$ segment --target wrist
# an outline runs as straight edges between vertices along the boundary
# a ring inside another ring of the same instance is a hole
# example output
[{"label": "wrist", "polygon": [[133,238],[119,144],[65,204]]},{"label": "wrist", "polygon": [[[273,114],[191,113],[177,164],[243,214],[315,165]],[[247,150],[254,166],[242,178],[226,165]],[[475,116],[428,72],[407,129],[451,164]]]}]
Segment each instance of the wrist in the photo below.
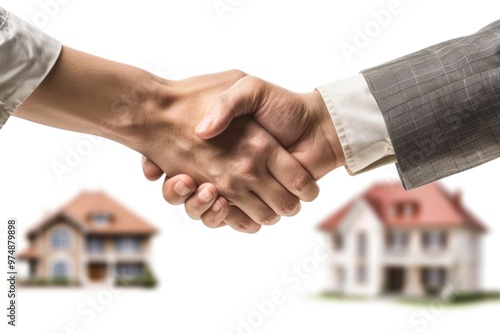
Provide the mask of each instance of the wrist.
[{"label": "wrist", "polygon": [[324,144],[321,147],[325,156],[323,170],[325,170],[325,174],[335,169],[346,165],[346,160],[342,145],[331,117],[328,109],[320,93],[316,89],[314,91],[308,94],[309,98],[310,108],[317,119],[319,132],[324,140]]},{"label": "wrist", "polygon": [[151,135],[160,119],[169,122],[162,111],[169,108],[169,104],[176,100],[173,88],[173,83],[167,80],[162,79],[139,69],[137,73],[129,74],[130,84],[125,85],[126,88],[111,101],[109,112],[107,116],[100,121],[97,127],[103,137],[116,141],[144,154],[147,152],[148,143],[150,143]]}]

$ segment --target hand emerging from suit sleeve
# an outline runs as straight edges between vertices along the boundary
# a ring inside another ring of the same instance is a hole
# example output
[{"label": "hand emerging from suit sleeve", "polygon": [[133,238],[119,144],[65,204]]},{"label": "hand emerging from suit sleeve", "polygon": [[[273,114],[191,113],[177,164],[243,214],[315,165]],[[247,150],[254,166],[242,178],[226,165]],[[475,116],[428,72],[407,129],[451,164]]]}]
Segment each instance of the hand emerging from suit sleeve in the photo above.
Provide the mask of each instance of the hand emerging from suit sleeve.
[{"label": "hand emerging from suit sleeve", "polygon": [[[214,103],[196,128],[196,134],[201,139],[210,141],[216,140],[221,136],[228,136],[227,132],[238,135],[231,130],[233,126],[237,127],[240,121],[250,116],[292,154],[315,179],[319,179],[330,171],[345,164],[345,158],[331,118],[320,94],[316,91],[304,94],[294,93],[255,77],[245,75],[216,98]],[[194,219],[201,219],[208,227],[219,227],[227,224],[246,232],[255,232],[261,225],[249,221],[250,215],[245,217],[241,209],[226,200],[224,195],[215,184],[208,183],[202,184],[197,188],[197,184],[189,173],[166,177],[163,187],[163,195],[170,204],[185,204],[188,215]],[[143,159],[143,170],[147,179],[154,180],[160,178],[163,173],[151,160]],[[293,180],[296,188],[303,191],[311,186],[302,179],[293,176],[288,180]],[[281,173],[286,174],[285,164],[282,167]],[[276,162],[276,169],[280,168],[281,162]],[[251,226],[251,228],[238,228],[238,226]]]}]

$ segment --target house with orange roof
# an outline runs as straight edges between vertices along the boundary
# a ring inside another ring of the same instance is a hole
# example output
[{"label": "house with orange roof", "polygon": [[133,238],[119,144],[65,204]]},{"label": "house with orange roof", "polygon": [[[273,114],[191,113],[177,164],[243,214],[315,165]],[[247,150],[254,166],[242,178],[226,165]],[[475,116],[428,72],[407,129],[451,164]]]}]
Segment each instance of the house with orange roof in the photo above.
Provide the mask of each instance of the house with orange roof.
[{"label": "house with orange roof", "polygon": [[68,281],[83,285],[97,283],[114,284],[119,280],[134,281],[143,275],[146,271],[150,271],[149,256],[151,245],[151,240],[157,231],[153,226],[103,192],[83,192],[68,203],[53,213],[44,218],[30,229],[27,235],[29,242],[28,248],[17,254],[17,258],[28,263],[29,280],[58,281]]},{"label": "house with orange roof", "polygon": [[332,257],[330,262],[332,278],[330,288],[331,292],[351,295],[370,296],[389,294],[412,296],[438,295],[449,289],[475,293],[480,287],[481,241],[487,228],[463,205],[460,193],[451,194],[438,183],[431,184],[406,192],[400,183],[376,184],[346,204],[342,208],[322,222],[318,228],[328,236],[332,250]]}]

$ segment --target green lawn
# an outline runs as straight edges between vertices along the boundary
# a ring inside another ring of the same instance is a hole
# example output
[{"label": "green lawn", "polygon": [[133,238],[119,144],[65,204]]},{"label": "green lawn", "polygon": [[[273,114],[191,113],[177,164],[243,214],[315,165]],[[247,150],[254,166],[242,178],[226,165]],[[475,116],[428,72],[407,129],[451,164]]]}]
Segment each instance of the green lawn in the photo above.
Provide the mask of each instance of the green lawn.
[{"label": "green lawn", "polygon": [[426,305],[437,300],[442,302],[443,305],[455,306],[476,304],[481,302],[494,301],[500,301],[500,292],[496,291],[489,291],[491,292],[483,291],[485,292],[467,293],[459,293],[449,298],[432,297],[416,298],[404,297],[400,299],[401,302],[407,304],[420,305]]},{"label": "green lawn", "polygon": [[[492,291],[486,292],[468,293],[457,293],[447,298],[443,297],[420,297],[422,298],[414,297],[401,297],[399,298],[395,297],[394,300],[405,304],[420,306],[429,305],[429,303],[439,302],[443,305],[457,306],[462,305],[468,305],[490,301],[500,301],[500,291]],[[373,300],[373,298],[362,297],[346,295],[345,294],[329,292],[324,292],[319,295],[319,298],[326,300],[339,301],[360,301]]]}]

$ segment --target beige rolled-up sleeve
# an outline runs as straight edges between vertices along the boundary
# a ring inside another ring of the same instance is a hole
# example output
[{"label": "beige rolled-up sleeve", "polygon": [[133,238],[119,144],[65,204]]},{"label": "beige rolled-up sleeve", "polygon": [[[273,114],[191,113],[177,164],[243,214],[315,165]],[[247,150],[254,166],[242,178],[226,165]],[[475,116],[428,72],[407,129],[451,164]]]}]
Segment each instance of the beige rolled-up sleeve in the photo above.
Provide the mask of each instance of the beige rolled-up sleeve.
[{"label": "beige rolled-up sleeve", "polygon": [[61,43],[11,13],[0,7],[0,60],[1,64],[0,69],[0,128],[5,124],[8,118],[39,85],[50,71],[58,58],[61,51]]},{"label": "beige rolled-up sleeve", "polygon": [[361,74],[329,84],[321,86],[317,88],[323,98],[332,119],[343,149],[347,163],[346,168],[350,175],[355,175],[389,163],[397,162],[394,151],[383,116],[363,76]]}]

